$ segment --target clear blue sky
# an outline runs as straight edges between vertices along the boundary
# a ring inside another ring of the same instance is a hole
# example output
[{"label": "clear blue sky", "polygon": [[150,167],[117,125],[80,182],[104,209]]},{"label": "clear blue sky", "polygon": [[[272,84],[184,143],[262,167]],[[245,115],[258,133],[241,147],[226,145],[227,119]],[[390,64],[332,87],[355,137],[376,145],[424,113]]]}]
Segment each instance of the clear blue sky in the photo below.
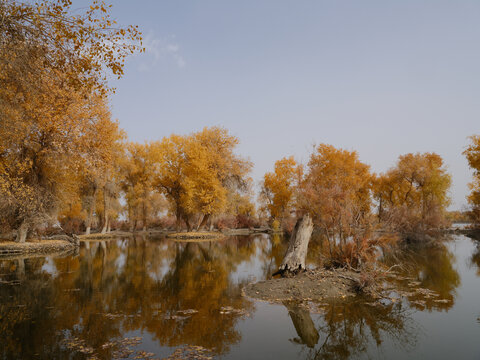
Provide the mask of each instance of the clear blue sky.
[{"label": "clear blue sky", "polygon": [[111,82],[118,90],[112,98],[113,113],[133,141],[155,140],[174,133],[188,133],[211,125],[221,125],[240,138],[239,152],[255,162],[253,176],[256,181],[273,168],[274,161],[293,154],[298,160],[307,162],[312,144],[324,142],[359,152],[361,159],[378,172],[387,170],[403,153],[433,151],[443,156],[453,177],[453,210],[464,205],[471,173],[461,153],[467,143],[467,136],[480,132],[480,1],[421,1],[363,1],[305,1],[259,0],[145,1],[115,0],[112,15],[122,24],[138,24],[144,33],[146,53],[129,58],[123,80]]}]

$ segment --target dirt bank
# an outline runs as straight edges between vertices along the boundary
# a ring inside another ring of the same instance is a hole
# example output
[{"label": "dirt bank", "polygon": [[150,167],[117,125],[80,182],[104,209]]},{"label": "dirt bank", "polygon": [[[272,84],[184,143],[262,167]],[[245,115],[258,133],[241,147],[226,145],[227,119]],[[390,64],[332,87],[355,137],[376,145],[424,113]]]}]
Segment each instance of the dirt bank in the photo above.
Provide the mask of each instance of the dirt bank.
[{"label": "dirt bank", "polygon": [[108,233],[103,234],[99,233],[93,233],[88,235],[82,234],[83,235],[78,235],[79,239],[83,241],[86,240],[97,240],[102,239],[104,240],[109,239],[113,239],[119,237],[127,237],[136,235],[137,234],[133,232],[117,231],[113,231]]},{"label": "dirt bank", "polygon": [[0,242],[0,258],[8,257],[17,255],[32,254],[45,254],[60,253],[68,251],[75,249],[75,245],[68,241],[62,240],[33,240],[23,243],[19,243],[11,241]]},{"label": "dirt bank", "polygon": [[167,238],[171,238],[181,240],[216,240],[224,238],[225,236],[224,234],[217,232],[183,232],[181,233],[172,233],[167,235]]},{"label": "dirt bank", "polygon": [[320,301],[328,299],[345,298],[356,295],[362,280],[360,274],[352,271],[344,270],[328,270],[318,269],[316,270],[309,270],[294,277],[281,278],[271,279],[254,283],[248,284],[243,290],[244,295],[257,299],[272,302],[295,301]]}]

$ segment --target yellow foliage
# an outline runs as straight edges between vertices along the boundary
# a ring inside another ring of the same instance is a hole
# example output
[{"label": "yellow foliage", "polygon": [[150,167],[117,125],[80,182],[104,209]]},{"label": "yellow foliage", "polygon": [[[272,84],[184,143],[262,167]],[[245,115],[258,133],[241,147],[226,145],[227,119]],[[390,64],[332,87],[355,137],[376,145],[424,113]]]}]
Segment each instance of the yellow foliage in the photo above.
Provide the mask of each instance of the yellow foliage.
[{"label": "yellow foliage", "polygon": [[128,215],[131,227],[135,229],[137,220],[141,220],[145,230],[148,225],[148,221],[157,214],[164,209],[164,201],[163,196],[154,192],[153,182],[155,171],[157,165],[154,161],[154,157],[153,146],[147,143],[141,144],[132,142],[127,144],[127,152],[126,157],[121,160],[121,171],[123,175],[121,185],[127,203]]},{"label": "yellow foliage", "polygon": [[155,185],[159,188],[169,201],[178,221],[182,219],[186,222],[188,229],[193,228],[190,222],[193,215],[198,214],[203,216],[202,226],[210,216],[225,211],[228,193],[246,186],[246,176],[252,164],[233,153],[238,141],[236,137],[229,135],[227,130],[219,127],[212,127],[186,136],[172,135],[157,143],[152,143],[152,153],[156,163]]},{"label": "yellow foliage", "polygon": [[269,172],[264,175],[261,193],[261,200],[265,205],[273,219],[277,219],[281,221],[286,216],[288,216],[291,209],[294,205],[295,199],[295,193],[302,176],[302,167],[296,163],[293,157],[289,157],[276,161],[273,173]]},{"label": "yellow foliage", "polygon": [[132,40],[140,40],[140,34],[133,29],[125,35],[108,27],[111,21],[107,15],[97,16],[102,7],[95,6],[82,15],[70,15],[71,2],[66,0],[27,2],[4,1],[0,3],[0,105],[2,123],[0,130],[0,210],[5,210],[4,221],[11,227],[28,226],[54,219],[61,204],[73,204],[72,199],[82,192],[84,185],[100,178],[102,182],[95,187],[112,183],[115,158],[121,148],[122,135],[117,123],[111,121],[107,105],[104,69],[110,69],[114,74],[121,75],[123,58],[138,46],[126,44]]},{"label": "yellow foliage", "polygon": [[92,0],[92,5],[81,13],[73,13],[72,2],[68,0],[43,0],[34,2],[1,1],[0,6],[0,39],[2,52],[13,52],[15,58],[20,59],[22,64],[14,63],[12,68],[23,75],[36,75],[38,70],[31,60],[38,57],[42,59],[43,68],[49,71],[55,71],[64,75],[67,86],[77,90],[82,89],[93,90],[103,92],[107,89],[105,69],[109,70],[115,75],[119,77],[123,74],[124,57],[137,51],[141,51],[141,34],[137,27],[132,26],[125,28],[111,26],[115,23],[110,17],[106,7],[100,5],[97,0]]},{"label": "yellow foliage", "polygon": [[344,244],[351,237],[356,240],[365,235],[370,223],[371,196],[370,196],[372,177],[369,166],[360,161],[357,152],[340,149],[336,149],[333,145],[320,144],[310,158],[308,165],[308,171],[304,180],[301,185],[300,205],[303,210],[311,213],[318,226],[323,229],[333,244],[338,240]]},{"label": "yellow foliage", "polygon": [[438,154],[432,153],[413,153],[400,156],[396,166],[384,174],[377,177],[374,187],[374,196],[379,205],[379,215],[380,221],[392,225],[398,230],[406,232],[411,232],[444,226],[446,210],[450,202],[448,194],[451,184],[451,178],[444,165],[443,160]]},{"label": "yellow foliage", "polygon": [[467,198],[469,203],[471,207],[470,212],[470,217],[472,221],[476,224],[480,224],[480,135],[475,135],[470,137],[471,142],[463,153],[466,157],[470,167],[474,172],[474,177],[473,181],[469,185],[471,192]]}]

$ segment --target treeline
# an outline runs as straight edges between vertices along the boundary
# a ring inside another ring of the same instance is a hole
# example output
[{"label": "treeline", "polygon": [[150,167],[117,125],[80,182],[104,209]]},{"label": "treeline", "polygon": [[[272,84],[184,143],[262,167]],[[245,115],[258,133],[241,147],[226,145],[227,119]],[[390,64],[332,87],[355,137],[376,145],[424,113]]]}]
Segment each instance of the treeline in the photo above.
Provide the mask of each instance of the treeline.
[{"label": "treeline", "polygon": [[448,192],[451,183],[451,179],[439,155],[432,153],[403,155],[399,157],[396,165],[384,174],[374,174],[369,167],[360,160],[357,152],[339,149],[329,145],[321,144],[315,148],[306,167],[296,163],[293,158],[285,158],[276,162],[274,172],[265,174],[261,195],[266,208],[272,215],[275,225],[288,229],[292,227],[297,217],[304,213],[309,213],[328,241],[331,260],[342,264],[348,263],[355,267],[375,253],[378,246],[392,239],[380,235],[374,230],[382,230],[390,234],[398,234],[405,239],[415,240],[432,230],[447,226],[445,215],[449,203]]},{"label": "treeline", "polygon": [[[114,91],[107,86],[106,78],[109,73],[120,77],[123,73],[123,63],[126,55],[142,50],[140,33],[136,27],[118,28],[109,15],[109,7],[95,0],[82,14],[73,13],[69,0],[44,1],[39,3],[23,3],[10,0],[0,3],[0,182],[0,232],[16,231],[16,241],[23,241],[37,231],[59,222],[67,232],[108,232],[111,228],[146,229],[151,226],[192,230],[205,228],[246,227],[265,225],[290,231],[297,217],[308,212],[329,240],[331,254],[340,249],[370,249],[376,239],[370,235],[378,229],[410,238],[447,226],[446,213],[451,179],[440,156],[433,153],[402,155],[391,169],[383,174],[374,174],[369,166],[360,161],[357,153],[322,144],[316,147],[306,165],[297,164],[293,157],[276,161],[274,172],[264,174],[257,209],[250,176],[251,162],[235,153],[239,140],[218,126],[185,135],[172,135],[159,141],[141,144],[128,142],[126,135],[111,117],[107,99]],[[480,217],[480,137],[473,136],[465,154],[475,174],[471,195],[469,217],[478,224]]]}]

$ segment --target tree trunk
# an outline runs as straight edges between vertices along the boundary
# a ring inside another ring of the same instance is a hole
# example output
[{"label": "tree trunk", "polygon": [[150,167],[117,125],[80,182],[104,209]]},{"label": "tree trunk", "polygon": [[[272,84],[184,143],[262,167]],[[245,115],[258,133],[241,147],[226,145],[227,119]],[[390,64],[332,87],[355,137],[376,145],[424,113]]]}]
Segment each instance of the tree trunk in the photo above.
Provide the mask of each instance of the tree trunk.
[{"label": "tree trunk", "polygon": [[127,201],[128,216],[129,226],[130,231],[133,232],[134,228],[132,218],[132,208]]},{"label": "tree trunk", "polygon": [[144,202],[142,208],[142,219],[143,231],[145,232],[147,229],[147,208],[144,199]]},{"label": "tree trunk", "polygon": [[110,233],[111,229],[111,222],[109,219],[107,222],[107,228],[106,232],[109,233]]},{"label": "tree trunk", "polygon": [[185,215],[184,218],[184,220],[186,224],[187,228],[187,232],[191,232],[192,231],[192,227],[190,223],[189,219],[187,215]]},{"label": "tree trunk", "polygon": [[177,204],[176,215],[176,230],[177,232],[181,230],[181,226],[182,214],[180,209],[178,205]]},{"label": "tree trunk", "polygon": [[15,241],[20,243],[24,243],[26,240],[27,235],[28,231],[28,225],[26,221],[24,220],[20,226],[17,231],[16,239]]},{"label": "tree trunk", "polygon": [[107,218],[102,228],[101,233],[102,234],[106,234],[107,232],[108,223],[108,219]]},{"label": "tree trunk", "polygon": [[197,231],[206,228],[206,225],[210,217],[210,214],[204,214],[204,215],[201,222],[200,223],[197,229]]},{"label": "tree trunk", "polygon": [[96,186],[90,200],[88,211],[87,210],[86,229],[85,234],[88,235],[90,235],[91,229],[91,225],[93,217],[94,207],[95,209],[96,197],[97,193],[97,189]]},{"label": "tree trunk", "polygon": [[311,218],[308,214],[297,220],[297,221],[291,236],[287,252],[278,271],[274,274],[294,273],[295,274],[306,269],[305,262],[308,249],[308,246],[313,229],[313,223]]},{"label": "tree trunk", "polygon": [[104,187],[103,195],[104,199],[104,218],[103,227],[101,233],[101,234],[105,234],[107,232],[108,222],[108,197],[106,193],[106,189]]}]

